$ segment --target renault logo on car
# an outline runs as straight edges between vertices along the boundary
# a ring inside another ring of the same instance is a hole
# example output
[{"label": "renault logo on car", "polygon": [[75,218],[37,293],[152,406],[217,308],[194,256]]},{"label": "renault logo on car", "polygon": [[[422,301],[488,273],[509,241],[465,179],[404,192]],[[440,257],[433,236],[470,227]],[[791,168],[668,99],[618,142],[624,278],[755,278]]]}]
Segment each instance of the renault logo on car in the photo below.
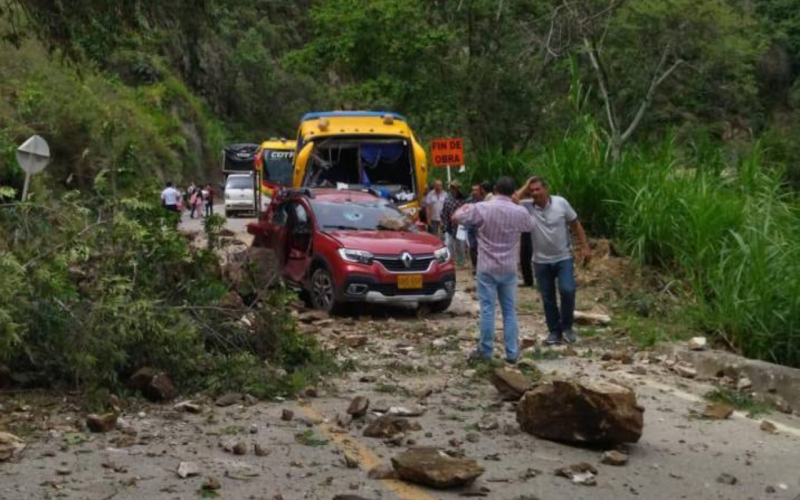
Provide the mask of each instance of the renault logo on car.
[{"label": "renault logo on car", "polygon": [[413,259],[412,255],[407,252],[403,252],[405,253],[402,253],[400,258],[404,265],[407,269],[411,267]]}]

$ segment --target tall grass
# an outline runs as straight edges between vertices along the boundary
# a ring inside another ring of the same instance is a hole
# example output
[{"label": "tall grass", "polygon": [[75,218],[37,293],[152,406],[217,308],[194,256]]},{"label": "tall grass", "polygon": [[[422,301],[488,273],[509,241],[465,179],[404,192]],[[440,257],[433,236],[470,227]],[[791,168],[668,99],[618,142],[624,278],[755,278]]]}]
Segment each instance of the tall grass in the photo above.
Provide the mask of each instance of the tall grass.
[{"label": "tall grass", "polygon": [[564,195],[573,205],[592,234],[615,238],[629,254],[640,262],[665,268],[681,277],[694,298],[685,308],[698,327],[722,338],[745,355],[800,367],[800,221],[797,204],[781,183],[781,173],[764,167],[761,148],[756,145],[749,156],[736,165],[720,165],[722,155],[710,153],[707,144],[701,151],[678,147],[671,136],[658,145],[628,151],[619,162],[612,164],[607,159],[604,135],[589,121],[584,121],[562,140],[542,151],[505,155],[493,152],[479,162],[472,174],[473,179],[492,178],[500,174],[514,176],[521,181],[534,172],[550,180],[552,192]]}]

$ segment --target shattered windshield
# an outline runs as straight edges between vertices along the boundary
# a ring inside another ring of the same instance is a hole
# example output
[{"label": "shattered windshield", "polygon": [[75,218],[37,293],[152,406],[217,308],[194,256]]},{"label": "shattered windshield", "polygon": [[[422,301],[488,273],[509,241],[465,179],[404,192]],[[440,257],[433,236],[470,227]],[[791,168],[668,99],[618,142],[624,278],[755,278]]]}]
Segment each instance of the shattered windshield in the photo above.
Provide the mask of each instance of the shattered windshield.
[{"label": "shattered windshield", "polygon": [[381,201],[356,203],[352,202],[329,202],[313,201],[312,206],[319,226],[324,229],[357,230],[366,230],[370,231],[381,230],[412,231],[416,230],[413,222],[394,206],[386,202]]}]

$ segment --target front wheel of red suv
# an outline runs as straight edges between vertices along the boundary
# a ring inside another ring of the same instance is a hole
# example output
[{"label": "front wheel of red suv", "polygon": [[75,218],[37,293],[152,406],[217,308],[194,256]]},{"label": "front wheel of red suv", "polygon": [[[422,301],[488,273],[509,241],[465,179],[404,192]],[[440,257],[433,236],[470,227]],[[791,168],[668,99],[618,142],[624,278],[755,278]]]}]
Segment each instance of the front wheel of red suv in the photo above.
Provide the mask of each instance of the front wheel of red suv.
[{"label": "front wheel of red suv", "polygon": [[332,276],[328,270],[324,268],[317,268],[312,275],[310,291],[311,302],[314,308],[322,310],[332,314],[339,312],[341,305],[336,299],[335,287]]},{"label": "front wheel of red suv", "polygon": [[452,302],[452,298],[451,298],[440,301],[429,303],[429,309],[431,313],[442,313],[446,311],[450,306]]}]

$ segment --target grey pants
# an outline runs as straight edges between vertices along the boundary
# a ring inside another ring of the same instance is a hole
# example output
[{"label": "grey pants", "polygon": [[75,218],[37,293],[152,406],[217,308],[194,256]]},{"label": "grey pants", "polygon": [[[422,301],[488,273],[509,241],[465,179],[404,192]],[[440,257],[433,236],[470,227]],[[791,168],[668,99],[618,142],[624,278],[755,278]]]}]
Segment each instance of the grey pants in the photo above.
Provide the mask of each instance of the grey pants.
[{"label": "grey pants", "polygon": [[441,221],[431,221],[429,224],[430,229],[430,233],[436,236],[441,239],[442,239],[443,235],[442,234],[442,228]]}]

